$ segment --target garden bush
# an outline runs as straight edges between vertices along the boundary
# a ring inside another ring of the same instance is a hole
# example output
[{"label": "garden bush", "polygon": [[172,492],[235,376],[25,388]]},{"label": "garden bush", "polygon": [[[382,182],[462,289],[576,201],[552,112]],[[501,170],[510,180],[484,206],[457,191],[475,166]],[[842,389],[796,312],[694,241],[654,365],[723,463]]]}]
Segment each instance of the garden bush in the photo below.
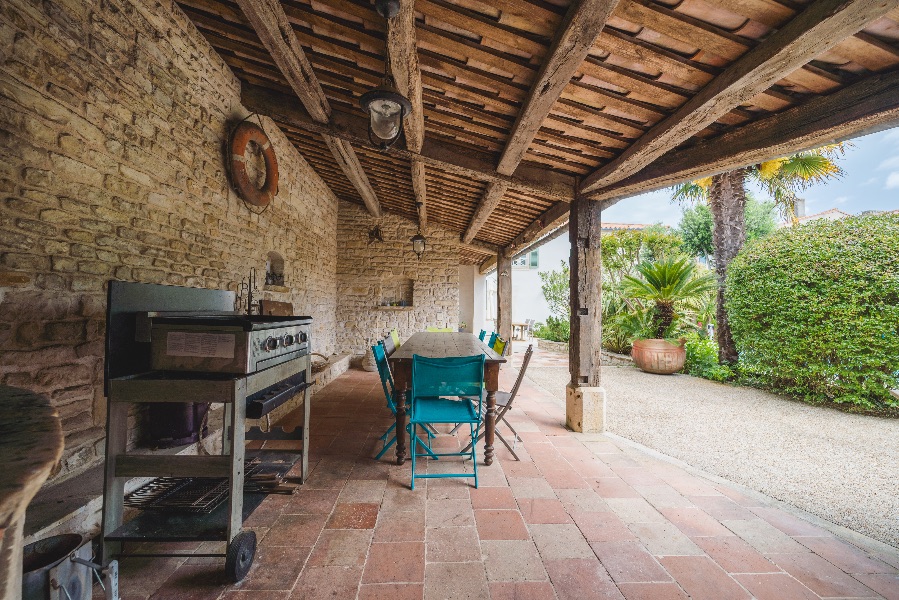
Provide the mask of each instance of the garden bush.
[{"label": "garden bush", "polygon": [[570,320],[549,316],[548,315],[546,324],[538,323],[535,325],[534,332],[535,337],[551,341],[568,343],[570,338]]},{"label": "garden bush", "polygon": [[726,286],[726,305],[735,342],[739,350],[741,373],[773,388],[811,400],[853,404],[871,410],[899,404],[888,392],[899,384],[899,215],[877,215],[830,221],[823,220],[780,231],[743,249],[730,266]]},{"label": "garden bush", "polygon": [[718,347],[715,341],[694,331],[694,333],[687,334],[685,346],[686,357],[684,369],[685,373],[695,376],[721,382],[731,379],[734,374],[730,367],[718,363]]}]

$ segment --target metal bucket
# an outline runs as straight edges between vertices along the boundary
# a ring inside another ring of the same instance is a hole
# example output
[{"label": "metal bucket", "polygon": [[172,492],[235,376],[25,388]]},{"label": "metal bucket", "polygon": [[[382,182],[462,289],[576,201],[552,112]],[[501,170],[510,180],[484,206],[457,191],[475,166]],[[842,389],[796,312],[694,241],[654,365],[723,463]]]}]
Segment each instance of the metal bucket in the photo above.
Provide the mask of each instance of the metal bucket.
[{"label": "metal bucket", "polygon": [[84,544],[84,537],[78,534],[64,534],[46,538],[25,546],[23,554],[23,600],[90,600],[92,592],[91,568],[71,560],[77,557],[89,562],[92,557],[90,544]]}]

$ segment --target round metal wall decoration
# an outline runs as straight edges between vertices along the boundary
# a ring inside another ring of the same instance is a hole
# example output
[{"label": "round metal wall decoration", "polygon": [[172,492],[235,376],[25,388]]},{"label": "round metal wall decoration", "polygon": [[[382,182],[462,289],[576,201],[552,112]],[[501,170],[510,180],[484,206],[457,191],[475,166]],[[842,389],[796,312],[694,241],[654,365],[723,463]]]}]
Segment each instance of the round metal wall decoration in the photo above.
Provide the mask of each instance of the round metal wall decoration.
[{"label": "round metal wall decoration", "polygon": [[[232,184],[240,197],[246,202],[255,206],[263,207],[268,205],[278,192],[278,165],[273,147],[269,139],[261,127],[247,121],[243,121],[232,132],[229,148],[231,156],[230,169]],[[250,179],[246,168],[247,150],[251,142],[257,144],[261,150],[265,163],[265,181],[262,187],[258,188]]]}]

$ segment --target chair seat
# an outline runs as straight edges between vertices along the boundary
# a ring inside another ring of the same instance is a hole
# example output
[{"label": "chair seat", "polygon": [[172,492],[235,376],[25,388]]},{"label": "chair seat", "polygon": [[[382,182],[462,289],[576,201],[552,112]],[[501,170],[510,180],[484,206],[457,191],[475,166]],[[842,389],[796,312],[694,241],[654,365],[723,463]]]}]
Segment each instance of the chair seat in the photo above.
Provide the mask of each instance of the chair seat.
[{"label": "chair seat", "polygon": [[[495,401],[496,407],[504,407],[508,405],[512,398],[512,394],[508,392],[498,391],[495,394]],[[474,396],[466,396],[465,398],[474,403],[478,403],[478,397]],[[482,412],[486,412],[487,405],[485,396]]]},{"label": "chair seat", "polygon": [[423,399],[419,398],[415,403],[410,423],[451,423],[474,422],[479,421],[476,407],[470,402],[458,400],[438,399]]}]

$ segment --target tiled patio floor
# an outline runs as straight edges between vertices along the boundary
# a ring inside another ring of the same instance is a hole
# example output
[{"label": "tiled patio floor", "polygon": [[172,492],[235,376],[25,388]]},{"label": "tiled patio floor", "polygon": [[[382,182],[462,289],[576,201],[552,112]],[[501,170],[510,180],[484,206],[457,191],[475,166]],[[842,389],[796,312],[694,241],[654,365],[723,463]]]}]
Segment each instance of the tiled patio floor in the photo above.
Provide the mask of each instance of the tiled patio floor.
[{"label": "tiled patio floor", "polygon": [[[254,566],[243,583],[231,587],[223,581],[221,559],[125,559],[121,569],[122,598],[186,599],[417,598],[567,599],[612,598],[635,600],[688,598],[718,600],[753,598],[777,600],[832,598],[899,598],[899,554],[872,546],[865,551],[812,524],[725,485],[715,483],[606,437],[574,435],[563,427],[563,408],[540,388],[525,382],[510,418],[522,436],[518,462],[497,442],[499,462],[479,469],[480,489],[461,479],[421,481],[414,492],[409,489],[410,465],[399,466],[371,459],[381,446],[377,438],[391,422],[376,373],[349,371],[313,398],[312,475],[295,496],[270,495],[246,524],[257,532],[260,541]],[[435,442],[442,447],[458,447],[457,439],[444,435]],[[502,376],[507,390],[516,371],[506,368]],[[209,551],[209,545],[188,545],[196,551]],[[445,469],[444,459],[428,468]]]}]

